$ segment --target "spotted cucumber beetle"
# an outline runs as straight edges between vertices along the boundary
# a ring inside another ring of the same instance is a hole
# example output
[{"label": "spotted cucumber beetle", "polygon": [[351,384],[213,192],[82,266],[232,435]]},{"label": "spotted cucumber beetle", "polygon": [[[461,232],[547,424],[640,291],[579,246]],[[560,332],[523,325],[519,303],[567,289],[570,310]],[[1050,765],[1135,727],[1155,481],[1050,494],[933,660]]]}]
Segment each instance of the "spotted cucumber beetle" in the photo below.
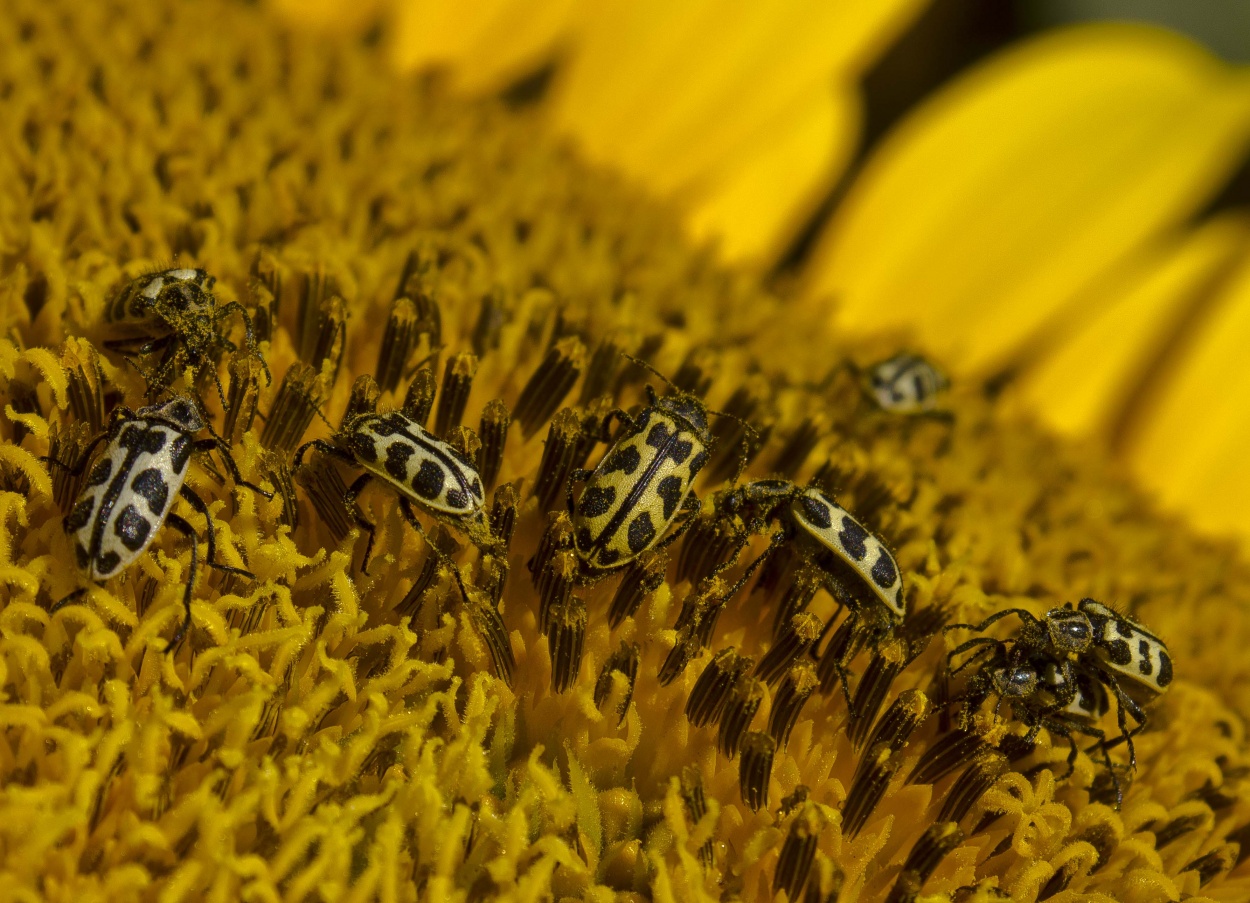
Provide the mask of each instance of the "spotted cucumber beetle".
[{"label": "spotted cucumber beetle", "polygon": [[1003,700],[1011,703],[1014,717],[1028,728],[1024,741],[1031,745],[1042,728],[1067,740],[1070,748],[1065,773],[1057,776],[1061,781],[1073,772],[1078,752],[1076,735],[1091,737],[1115,786],[1117,805],[1122,801],[1122,793],[1109,754],[1110,746],[1103,731],[1096,723],[1110,711],[1110,696],[1096,674],[1049,654],[1017,648],[1010,650],[1002,643],[986,647],[950,672],[956,674],[991,652],[968,681],[962,696],[961,727],[968,729],[975,713],[991,695],[998,696],[995,712]]},{"label": "spotted cucumber beetle", "polygon": [[[190,607],[198,564],[198,541],[192,526],[172,509],[175,494],[182,497],[206,519],[207,557],[204,563],[216,569],[250,578],[251,572],[217,562],[214,524],[204,501],[184,483],[192,454],[218,450],[236,483],[270,499],[273,494],[242,479],[225,441],[217,436],[196,441],[194,434],[209,428],[206,418],[192,398],[176,397],[169,401],[133,412],[124,408],[116,409],[109,427],[84,450],[78,470],[85,468],[96,446],[107,440],[107,445],[91,469],[84,486],[64,522],[64,531],[72,536],[76,565],[92,582],[103,582],[124,570],[148,548],[163,524],[168,523],[191,539],[191,560],[184,596],[184,620],[166,649],[175,647],[190,627]],[[81,588],[55,604],[53,611],[81,597],[87,591]]]},{"label": "spotted cucumber beetle", "polygon": [[[709,426],[709,414],[737,419],[731,415],[709,410],[698,396],[675,388],[672,394],[660,398],[648,384],[646,406],[635,419],[620,410],[613,413],[627,427],[593,471],[574,470],[567,489],[567,504],[573,527],[573,548],[582,567],[578,582],[589,585],[630,564],[645,551],[667,548],[692,526],[701,506],[691,488],[708,459],[713,440]],[[622,355],[672,386],[666,378],[643,360]],[[574,502],[574,486],[581,481],[585,484],[580,497]],[[754,428],[742,421],[748,436],[754,436]],[[745,466],[745,459],[741,460],[735,481]],[[671,533],[669,528],[680,518],[681,522]]]},{"label": "spotted cucumber beetle", "polygon": [[[224,392],[214,366],[216,355],[222,351],[234,352],[238,349],[219,329],[220,321],[236,312],[244,322],[247,351],[259,359],[267,377],[271,381],[267,364],[257,350],[252,320],[240,303],[232,302],[219,306],[212,291],[216,279],[200,268],[171,268],[141,275],[125,284],[111,299],[105,313],[106,322],[122,327],[142,328],[145,334],[106,341],[104,346],[128,359],[146,380],[152,393],[164,388],[182,371],[190,368],[197,376],[207,368],[212,373],[222,404],[226,404]],[[160,352],[161,356],[153,368],[144,368],[139,359]]]},{"label": "spotted cucumber beetle", "polygon": [[[1010,642],[1013,663],[1034,656],[1049,656],[1058,662],[1063,685],[1076,688],[1080,681],[1094,680],[1115,698],[1119,736],[1105,746],[1124,742],[1129,750],[1129,769],[1136,767],[1133,737],[1145,729],[1147,718],[1142,706],[1149,699],[1165,692],[1173,680],[1173,665],[1165,643],[1137,621],[1087,597],[1076,604],[1049,610],[1040,620],[1025,609],[1013,608],[998,612],[976,625],[966,624],[949,625],[946,630],[965,629],[980,633],[998,620],[1014,614],[1022,624],[1015,638],[1006,641],[984,636],[976,637],[951,650],[948,659],[981,646],[1002,658]],[[1072,706],[1073,697],[1057,697],[1056,708]],[[1085,706],[1086,715],[1098,706]]]},{"label": "spotted cucumber beetle", "polygon": [[765,479],[726,492],[717,504],[722,514],[739,516],[745,522],[748,535],[762,533],[770,522],[778,521],[780,528],[765,555],[784,542],[806,539],[819,550],[833,555],[824,557],[823,565],[839,564],[843,567],[829,567],[826,577],[833,586],[835,597],[845,602],[862,617],[885,626],[898,625],[906,615],[902,576],[896,561],[886,546],[847,511],[822,491],[813,487],[800,487],[787,480]]},{"label": "spotted cucumber beetle", "polygon": [[[728,491],[719,498],[716,508],[722,516],[739,518],[744,524],[743,545],[750,536],[763,534],[774,521],[779,527],[753,566],[786,544],[796,543],[808,567],[839,603],[847,606],[854,621],[848,622],[863,642],[875,643],[901,624],[906,615],[903,580],[898,564],[884,543],[864,527],[853,515],[816,487],[801,487],[787,480],[765,478]],[[845,665],[859,647],[859,640],[847,646],[843,654],[830,664],[838,676],[848,705],[853,711]],[[835,620],[830,619],[812,651],[821,644]]]},{"label": "spotted cucumber beetle", "polygon": [[904,352],[868,367],[864,373],[864,388],[870,399],[883,411],[906,415],[937,412],[940,396],[950,386],[947,377],[931,363],[918,355]]},{"label": "spotted cucumber beetle", "polygon": [[[484,484],[474,463],[448,443],[436,437],[405,411],[377,412],[373,405],[378,393],[372,377],[362,375],[353,388],[353,401],[340,427],[329,440],[315,439],[301,445],[294,454],[294,465],[297,469],[311,448],[365,470],[348,488],[343,501],[356,523],[368,537],[362,566],[367,573],[374,542],[375,525],[366,519],[356,503],[360,494],[372,480],[379,479],[397,494],[401,514],[425,541],[428,548],[451,572],[466,603],[473,603],[457,567],[427,536],[414,510],[414,504],[436,520],[462,531],[474,545],[503,563],[505,545],[493,535],[486,510]],[[496,610],[473,611],[490,622],[485,631],[503,678],[510,682],[514,660]]]}]

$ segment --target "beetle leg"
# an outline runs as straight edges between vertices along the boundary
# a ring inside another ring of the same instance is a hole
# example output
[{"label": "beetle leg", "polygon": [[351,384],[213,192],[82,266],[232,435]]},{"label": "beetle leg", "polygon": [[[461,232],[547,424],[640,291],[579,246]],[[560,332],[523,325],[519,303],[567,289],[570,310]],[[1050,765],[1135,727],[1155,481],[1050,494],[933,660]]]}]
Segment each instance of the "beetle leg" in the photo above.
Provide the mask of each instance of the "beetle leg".
[{"label": "beetle leg", "polygon": [[166,654],[171,651],[180,643],[187,633],[191,625],[191,604],[198,565],[198,539],[190,523],[175,513],[171,512],[166,516],[166,523],[182,532],[189,538],[191,546],[191,556],[187,579],[183,596],[184,617],[174,636],[168,643],[165,649]]},{"label": "beetle leg", "polygon": [[199,513],[206,519],[206,530],[207,552],[205,565],[224,572],[238,575],[250,579],[255,579],[255,575],[245,569],[227,565],[218,562],[216,556],[215,528],[213,519],[204,500],[189,487],[184,484],[180,489],[179,494]]},{"label": "beetle leg", "polygon": [[346,507],[357,525],[367,536],[367,542],[362,563],[362,572],[367,574],[375,538],[375,525],[366,519],[357,505],[357,497],[372,479],[372,475],[366,472],[357,478],[348,488],[343,500]]}]

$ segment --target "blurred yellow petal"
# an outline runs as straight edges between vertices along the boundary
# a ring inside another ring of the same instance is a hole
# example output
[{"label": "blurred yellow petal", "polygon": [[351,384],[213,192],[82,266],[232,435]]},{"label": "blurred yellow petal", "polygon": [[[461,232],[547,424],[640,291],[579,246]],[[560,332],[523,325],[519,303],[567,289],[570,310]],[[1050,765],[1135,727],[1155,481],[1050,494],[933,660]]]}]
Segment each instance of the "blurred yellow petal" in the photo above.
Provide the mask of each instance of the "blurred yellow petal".
[{"label": "blurred yellow petal", "polygon": [[367,24],[380,8],[380,0],[296,0],[269,0],[269,4],[286,20],[294,25],[319,31],[352,31]]},{"label": "blurred yellow petal", "polygon": [[442,67],[448,70],[452,87],[467,94],[498,90],[540,65],[569,26],[574,0],[545,0],[539,3],[527,3],[520,0],[482,0],[472,3],[458,3],[447,0],[400,0],[395,7],[394,63],[402,71]]},{"label": "blurred yellow petal", "polygon": [[1004,54],[973,72],[913,114],[870,161],[814,255],[810,287],[817,294],[838,297],[838,326],[862,332],[909,326],[923,345],[942,354],[952,367],[965,371],[1002,365],[1029,335],[1064,318],[1085,316],[1081,292],[1145,242],[1196,210],[1237,165],[1250,137],[1250,76],[1221,64],[1189,42],[1170,33],[1135,26],[1099,24],[1049,34]]},{"label": "blurred yellow petal", "polygon": [[1204,530],[1250,536],[1250,467],[1247,462],[1250,446],[1250,368],[1247,364],[1250,341],[1250,265],[1243,265],[1232,277],[1209,315],[1196,327],[1166,381],[1159,386],[1125,449],[1131,466],[1143,482],[1156,492],[1167,507],[1186,512],[1190,522]]},{"label": "blurred yellow petal", "polygon": [[[735,228],[732,216],[743,210],[743,192],[755,198],[745,209],[759,214],[759,222],[791,225],[798,208],[790,198],[811,196],[827,185],[855,134],[830,135],[830,124],[854,124],[853,107],[834,97],[837,85],[848,83],[923,5],[917,0],[877,0],[832,4],[818,0],[793,0],[764,4],[669,3],[644,0],[603,5],[588,13],[578,29],[575,52],[560,73],[552,102],[555,127],[573,136],[591,159],[617,167],[662,194],[698,194],[708,198],[696,218],[701,230],[725,234]],[[757,207],[769,199],[747,179],[726,177],[726,173],[766,170],[777,178],[773,211]],[[747,252],[779,244],[777,235],[742,241],[731,234],[723,247]],[[785,151],[761,149],[766,129]],[[724,188],[732,195],[722,200],[709,197],[709,192]],[[808,139],[826,142],[822,149],[798,146]],[[821,105],[810,100],[818,90],[830,99]],[[813,168],[811,162],[822,157],[825,169]],[[782,120],[785,111],[797,111],[789,123]]]},{"label": "blurred yellow petal", "polygon": [[721,252],[726,258],[765,260],[776,258],[784,249],[788,239],[805,223],[829,186],[834,173],[842,170],[854,152],[861,119],[857,92],[849,88],[835,95],[820,89],[785,111],[774,128],[765,128],[736,152],[733,158],[708,173],[701,198],[689,197],[686,224],[695,239],[719,240]]},{"label": "blurred yellow petal", "polygon": [[1250,225],[1244,218],[1230,216],[1214,220],[1192,234],[1168,242],[1163,249],[1153,248],[1131,262],[1108,289],[1094,293],[1086,306],[1091,315],[1070,318],[1062,344],[1026,373],[1014,398],[1041,415],[1050,426],[1068,434],[1108,438],[1139,391],[1166,375],[1156,372],[1159,361],[1192,311],[1227,277],[1231,267],[1245,255],[1250,238]]}]

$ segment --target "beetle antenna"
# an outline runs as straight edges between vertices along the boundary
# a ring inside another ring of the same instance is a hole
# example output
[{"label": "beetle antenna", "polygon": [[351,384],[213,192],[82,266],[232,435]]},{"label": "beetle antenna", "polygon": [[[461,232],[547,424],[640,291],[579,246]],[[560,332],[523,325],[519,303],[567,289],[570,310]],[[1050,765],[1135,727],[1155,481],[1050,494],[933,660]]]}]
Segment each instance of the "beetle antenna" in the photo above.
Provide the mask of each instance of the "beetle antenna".
[{"label": "beetle antenna", "polygon": [[660,372],[651,364],[621,349],[620,354],[625,358],[637,366],[642,368],[658,378],[668,386],[677,391],[682,391],[670,379]]}]

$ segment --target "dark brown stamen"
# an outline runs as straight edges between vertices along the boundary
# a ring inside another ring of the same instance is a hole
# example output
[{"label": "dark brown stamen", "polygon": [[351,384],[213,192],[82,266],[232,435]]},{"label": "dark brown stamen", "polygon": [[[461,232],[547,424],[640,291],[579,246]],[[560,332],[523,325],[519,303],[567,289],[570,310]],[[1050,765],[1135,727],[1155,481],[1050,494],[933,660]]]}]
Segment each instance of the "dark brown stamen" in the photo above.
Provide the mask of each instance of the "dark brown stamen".
[{"label": "dark brown stamen", "polygon": [[452,356],[446,363],[442,385],[435,416],[435,434],[444,438],[452,427],[458,425],[462,420],[478,364],[477,356],[467,352],[463,352]]},{"label": "dark brown stamen", "polygon": [[490,515],[491,532],[500,542],[505,553],[509,547],[515,529],[519,502],[518,492],[514,483],[507,483],[495,490]]},{"label": "dark brown stamen", "polygon": [[597,708],[601,709],[611,693],[614,682],[612,677],[612,673],[619,673],[624,676],[627,686],[623,698],[618,707],[618,724],[624,720],[633,694],[640,663],[640,649],[636,643],[622,641],[619,649],[607,658],[596,682],[594,693],[594,701]]},{"label": "dark brown stamen", "polygon": [[924,884],[947,855],[964,842],[965,836],[958,824],[950,821],[941,821],[930,826],[913,846],[885,903],[911,903],[919,896]]},{"label": "dark brown stamen", "polygon": [[884,716],[878,723],[867,744],[870,749],[883,743],[893,751],[897,752],[905,746],[916,728],[926,719],[932,710],[930,703],[926,695],[918,689],[904,690],[891,705]]},{"label": "dark brown stamen", "polygon": [[433,368],[429,366],[423,366],[417,370],[406,392],[402,408],[404,414],[418,424],[424,427],[427,423],[434,404],[436,392],[436,381]]},{"label": "dark brown stamen", "polygon": [[795,661],[806,653],[821,634],[823,623],[816,615],[807,612],[794,615],[789,624],[758,664],[755,670],[756,676],[771,686],[780,681]]},{"label": "dark brown stamen", "polygon": [[576,336],[559,340],[548,352],[523,389],[514,409],[514,416],[527,439],[552,417],[576,382],[585,365],[587,355],[585,345]]},{"label": "dark brown stamen", "polygon": [[399,297],[392,303],[379,348],[379,354],[375,369],[375,380],[384,391],[391,391],[398,385],[407,367],[408,361],[419,340],[420,320],[415,304],[407,297]]},{"label": "dark brown stamen", "polygon": [[819,685],[814,664],[809,661],[799,661],[790,667],[779,687],[773,701],[767,730],[777,743],[779,748],[784,749],[793,728],[797,722],[804,705]]},{"label": "dark brown stamen", "polygon": [[924,752],[907,778],[907,784],[930,784],[935,783],[970,761],[987,747],[979,734],[969,731],[955,729],[944,735]]},{"label": "dark brown stamen", "polygon": [[[93,435],[102,431],[105,421],[105,408],[103,392],[103,378],[96,349],[84,339],[70,338],[64,344],[61,356],[61,364],[67,374],[67,391],[70,411],[75,419],[88,425]],[[20,391],[13,396],[14,401],[21,397]],[[31,412],[38,411],[37,405]],[[15,410],[22,412],[15,404]],[[20,387],[25,383],[17,383]]]},{"label": "dark brown stamen", "polygon": [[297,273],[298,323],[296,334],[296,353],[301,361],[311,364],[318,370],[319,357],[316,350],[323,338],[322,332],[327,313],[326,306],[330,300],[340,295],[340,289],[335,278],[318,269]]},{"label": "dark brown stamen", "polygon": [[789,628],[794,617],[807,609],[822,585],[822,579],[819,571],[811,567],[804,567],[799,570],[794,580],[782,595],[781,599],[777,606],[772,628],[774,643]]},{"label": "dark brown stamen", "polygon": [[1206,854],[1192,861],[1181,870],[1182,872],[1195,871],[1199,874],[1199,887],[1205,886],[1213,879],[1232,869],[1239,856],[1239,845],[1235,843],[1226,843]]},{"label": "dark brown stamen", "polygon": [[617,331],[602,339],[591,356],[586,371],[586,375],[579,398],[579,404],[584,407],[594,400],[610,393],[613,381],[624,359],[621,353],[625,345],[623,332]]},{"label": "dark brown stamen", "polygon": [[534,487],[534,493],[538,501],[540,511],[552,510],[558,503],[562,505],[572,472],[584,463],[589,447],[582,429],[581,420],[572,409],[562,409],[553,419],[547,436]]},{"label": "dark brown stamen", "polygon": [[296,481],[302,486],[321,520],[329,530],[336,544],[341,544],[355,527],[355,523],[344,501],[347,487],[336,464],[324,455],[314,452],[295,475]]},{"label": "dark brown stamen", "polygon": [[742,743],[739,771],[740,794],[744,803],[754,811],[767,807],[768,801],[770,780],[775,751],[775,744],[772,738],[761,732],[749,732]]},{"label": "dark brown stamen", "polygon": [[743,542],[733,525],[722,518],[713,516],[703,516],[698,518],[683,540],[677,563],[676,582],[690,581],[696,584],[710,574],[719,565],[728,560],[730,556]]},{"label": "dark brown stamen", "polygon": [[[479,634],[485,642],[497,674],[508,686],[512,687],[515,668],[515,660],[509,636],[499,611],[489,601],[478,599],[474,593],[475,598],[470,601],[469,612]],[[575,663],[571,663],[574,669],[570,681],[576,678],[576,669],[580,667],[581,647],[582,639],[577,638],[577,655]],[[585,615],[583,606],[582,610],[583,636]]]},{"label": "dark brown stamen", "polygon": [[797,901],[807,883],[816,852],[820,835],[828,822],[817,805],[807,803],[793,818],[779,854],[772,884],[774,894],[783,891],[787,894],[787,899]]},{"label": "dark brown stamen", "polygon": [[747,436],[747,429],[741,421],[750,421],[768,398],[771,388],[767,380],[759,376],[754,376],[748,380],[732,394],[723,407],[724,412],[734,416],[714,418],[711,428],[712,442],[710,457],[705,469],[706,479],[711,483],[717,483],[728,479],[738,466],[743,450],[743,441]]},{"label": "dark brown stamen", "polygon": [[481,446],[476,462],[485,490],[491,493],[502,468],[507,438],[511,420],[509,410],[503,401],[496,399],[487,403],[481,415],[479,431]]},{"label": "dark brown stamen", "polygon": [[996,750],[987,748],[981,751],[963,773],[955,780],[938,816],[939,821],[960,822],[970,809],[1009,767],[1008,758]]},{"label": "dark brown stamen", "polygon": [[273,483],[275,493],[281,496],[283,507],[279,520],[294,530],[300,523],[298,500],[294,488],[289,462],[278,460],[270,463],[266,471]]},{"label": "dark brown stamen", "polygon": [[856,749],[861,748],[887,696],[893,681],[903,669],[905,663],[875,650],[857,686],[848,729],[848,735]]},{"label": "dark brown stamen", "polygon": [[732,689],[749,669],[752,659],[741,657],[733,646],[720,651],[709,660],[692,688],[685,707],[685,713],[692,726],[701,727],[718,721],[729,699]]},{"label": "dark brown stamen", "polygon": [[612,601],[609,611],[608,620],[611,629],[615,629],[626,619],[634,615],[644,599],[663,584],[668,564],[667,552],[647,550],[640,555],[626,569]]},{"label": "dark brown stamen", "polygon": [[785,478],[793,479],[816,446],[826,427],[825,423],[821,420],[808,417],[803,420],[789,436],[775,457],[771,466],[771,471]]},{"label": "dark brown stamen", "polygon": [[343,299],[336,295],[322,302],[317,319],[317,328],[312,345],[301,359],[308,363],[322,375],[324,384],[327,388],[333,386],[336,380],[346,347],[347,307]]},{"label": "dark brown stamen", "polygon": [[510,312],[505,302],[505,290],[497,286],[482,296],[479,314],[472,333],[471,344],[475,354],[480,357],[499,347],[503,328],[510,319]]},{"label": "dark brown stamen", "polygon": [[552,664],[552,688],[555,693],[563,693],[574,684],[580,671],[587,620],[585,604],[579,597],[570,595],[552,606],[547,628],[548,648]]},{"label": "dark brown stamen", "polygon": [[718,748],[722,754],[732,759],[739,751],[753,719],[763,701],[765,693],[764,684],[754,677],[742,677],[735,684],[730,692],[719,721]]},{"label": "dark brown stamen", "polygon": [[260,445],[284,457],[289,457],[297,446],[323,400],[322,389],[317,372],[307,364],[296,362],[286,373],[273,403],[260,438]]},{"label": "dark brown stamen", "polygon": [[825,695],[829,694],[837,687],[846,664],[855,656],[865,641],[864,633],[859,629],[855,618],[847,617],[837,628],[826,645],[818,660],[817,671],[820,682],[820,692]]},{"label": "dark brown stamen", "polygon": [[374,378],[367,374],[361,374],[354,380],[342,420],[343,425],[350,423],[354,418],[375,412],[382,391]]},{"label": "dark brown stamen", "polygon": [[902,763],[901,755],[892,750],[888,744],[882,743],[870,748],[858,766],[843,807],[843,832],[853,838],[863,828],[884,795],[892,779]]},{"label": "dark brown stamen", "polygon": [[254,356],[235,356],[229,364],[229,382],[222,436],[231,444],[241,443],[243,435],[251,429],[257,412],[260,382],[264,377],[264,367],[260,359]]},{"label": "dark brown stamen", "polygon": [[802,903],[837,903],[846,877],[841,869],[830,859],[818,850],[815,856],[813,865],[807,884],[807,889]]},{"label": "dark brown stamen", "polygon": [[445,557],[441,560],[439,555],[428,551],[422,564],[421,569],[413,583],[400,602],[395,606],[394,611],[399,618],[416,618],[420,613],[426,592],[433,586],[439,575],[441,561],[451,557],[459,548],[459,544],[447,529],[440,524],[436,524],[428,534],[430,545]]},{"label": "dark brown stamen", "polygon": [[[681,781],[681,795],[691,822],[692,828],[697,826],[708,812],[705,790],[701,773],[695,767],[687,766],[682,770]],[[710,867],[713,862],[713,847],[710,839],[699,847],[699,857],[704,867]]]},{"label": "dark brown stamen", "polygon": [[692,350],[672,378],[672,384],[678,389],[703,398],[711,386],[719,360],[719,355],[710,349],[700,346]]},{"label": "dark brown stamen", "polygon": [[49,467],[53,490],[53,497],[64,515],[68,515],[76,500],[86,477],[85,462],[81,460],[87,446],[98,432],[92,429],[87,422],[76,421],[68,425],[52,423],[48,432],[48,458],[64,466],[53,465]]}]

